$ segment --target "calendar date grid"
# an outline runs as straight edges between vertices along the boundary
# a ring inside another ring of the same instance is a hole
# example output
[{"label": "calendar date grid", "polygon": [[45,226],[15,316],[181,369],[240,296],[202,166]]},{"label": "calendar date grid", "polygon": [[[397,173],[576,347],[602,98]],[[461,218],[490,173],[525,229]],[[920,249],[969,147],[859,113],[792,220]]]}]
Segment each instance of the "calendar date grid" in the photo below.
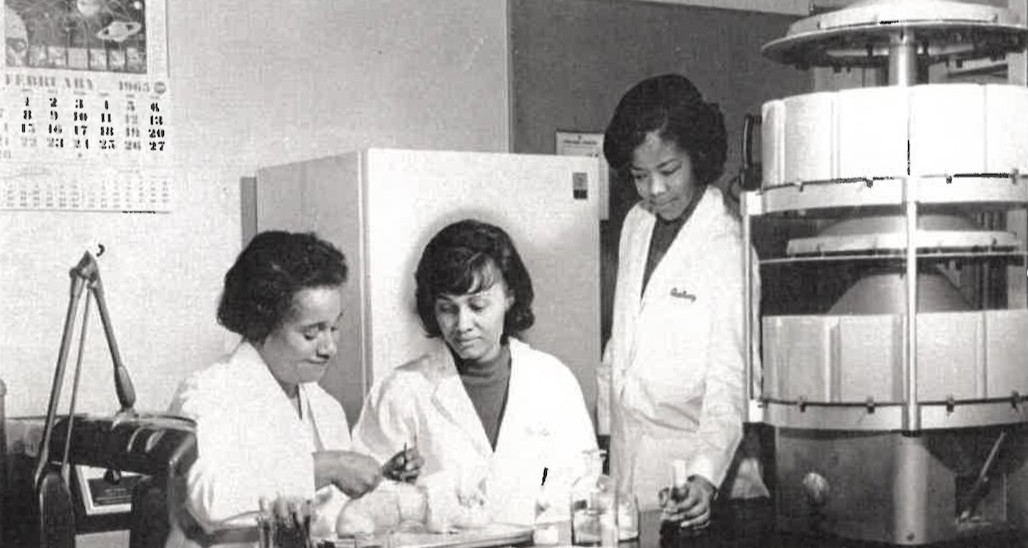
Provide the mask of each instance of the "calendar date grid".
[{"label": "calendar date grid", "polygon": [[51,159],[126,158],[163,158],[169,151],[169,123],[166,99],[131,96],[108,96],[88,97],[56,94],[21,93],[15,101],[6,101],[0,112],[3,132],[0,136],[0,160],[30,160],[37,156]]}]

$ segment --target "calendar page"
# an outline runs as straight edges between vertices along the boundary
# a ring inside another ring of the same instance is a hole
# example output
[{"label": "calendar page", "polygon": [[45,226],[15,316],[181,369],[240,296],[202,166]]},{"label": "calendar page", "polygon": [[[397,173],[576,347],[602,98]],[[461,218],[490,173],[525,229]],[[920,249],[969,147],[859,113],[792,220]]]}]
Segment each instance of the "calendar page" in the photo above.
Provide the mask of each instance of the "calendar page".
[{"label": "calendar page", "polygon": [[171,91],[168,79],[165,0],[4,0],[3,27],[6,47],[0,92],[0,209],[70,209],[160,212],[170,211],[173,201],[170,171],[173,154]]}]

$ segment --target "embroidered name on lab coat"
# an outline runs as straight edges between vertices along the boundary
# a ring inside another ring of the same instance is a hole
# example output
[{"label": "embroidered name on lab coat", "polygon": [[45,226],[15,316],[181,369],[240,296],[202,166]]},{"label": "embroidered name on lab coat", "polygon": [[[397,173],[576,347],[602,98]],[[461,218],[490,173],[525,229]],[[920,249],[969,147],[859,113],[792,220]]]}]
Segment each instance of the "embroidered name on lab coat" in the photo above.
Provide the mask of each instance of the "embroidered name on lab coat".
[{"label": "embroidered name on lab coat", "polygon": [[685,299],[692,303],[696,301],[697,297],[695,294],[691,294],[686,290],[675,287],[670,290],[670,296],[677,298]]},{"label": "embroidered name on lab coat", "polygon": [[524,430],[526,435],[536,437],[549,437],[551,434],[550,430],[544,425],[527,425]]}]

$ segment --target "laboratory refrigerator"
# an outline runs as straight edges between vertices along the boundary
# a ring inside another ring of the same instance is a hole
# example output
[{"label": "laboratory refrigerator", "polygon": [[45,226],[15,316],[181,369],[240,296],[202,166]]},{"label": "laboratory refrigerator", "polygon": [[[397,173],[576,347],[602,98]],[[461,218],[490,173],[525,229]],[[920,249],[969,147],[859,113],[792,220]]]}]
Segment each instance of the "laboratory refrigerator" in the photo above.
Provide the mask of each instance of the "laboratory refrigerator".
[{"label": "laboratory refrigerator", "polygon": [[351,274],[344,288],[343,313],[338,352],[321,385],[342,402],[351,425],[357,421],[363,398],[373,383],[395,367],[421,354],[430,345],[416,313],[414,273],[421,252],[431,236],[447,224],[467,217],[499,225],[510,234],[533,279],[535,323],[522,337],[526,342],[561,359],[577,377],[590,412],[595,402],[595,369],[600,360],[600,265],[599,216],[606,191],[601,184],[599,159],[588,157],[391,149],[366,149],[333,156],[262,168],[243,186],[244,240],[258,231],[276,229],[313,231],[335,244],[345,253]]}]

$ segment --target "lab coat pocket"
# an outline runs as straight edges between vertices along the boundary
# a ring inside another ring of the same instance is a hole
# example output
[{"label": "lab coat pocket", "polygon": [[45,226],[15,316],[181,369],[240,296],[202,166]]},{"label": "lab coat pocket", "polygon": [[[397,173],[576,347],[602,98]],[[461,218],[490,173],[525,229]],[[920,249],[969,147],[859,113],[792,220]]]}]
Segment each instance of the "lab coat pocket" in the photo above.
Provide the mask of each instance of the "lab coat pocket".
[{"label": "lab coat pocket", "polygon": [[664,296],[649,303],[640,319],[636,359],[633,368],[649,393],[659,400],[673,399],[682,400],[699,396],[702,392],[702,381],[706,367],[709,342],[710,311],[702,295],[695,291],[680,287],[671,287]]}]

